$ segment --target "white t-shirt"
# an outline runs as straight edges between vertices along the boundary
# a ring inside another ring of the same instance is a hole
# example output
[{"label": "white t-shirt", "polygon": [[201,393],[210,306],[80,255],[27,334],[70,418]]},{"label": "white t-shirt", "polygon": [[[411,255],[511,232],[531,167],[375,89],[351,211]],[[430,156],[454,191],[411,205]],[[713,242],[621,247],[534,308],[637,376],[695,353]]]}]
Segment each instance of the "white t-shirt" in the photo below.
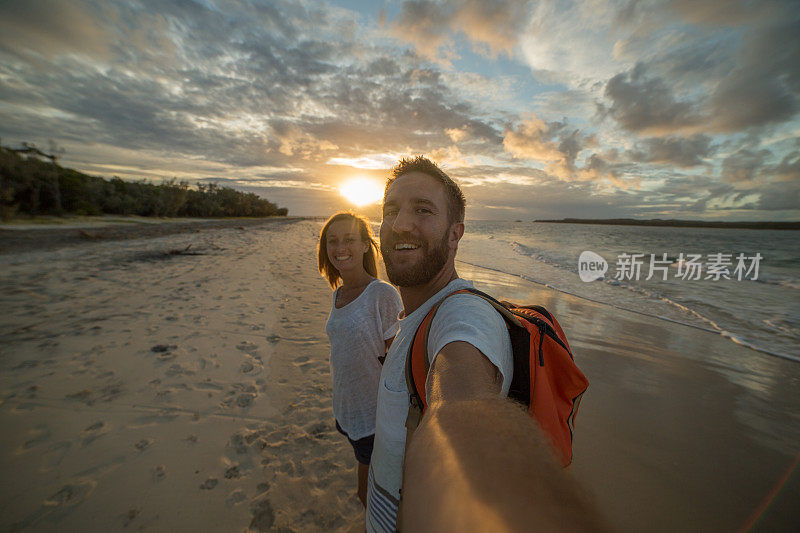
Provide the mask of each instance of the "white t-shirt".
[{"label": "white t-shirt", "polygon": [[[462,279],[455,279],[411,314],[400,321],[400,328],[391,346],[382,370],[379,388],[375,440],[369,472],[367,511],[367,531],[372,532],[394,532],[401,488],[406,431],[405,424],[409,405],[409,397],[405,375],[407,353],[417,328],[434,304],[455,290],[472,287],[472,283]],[[464,294],[450,297],[439,308],[431,326],[428,339],[428,351],[432,364],[440,350],[450,342],[465,341],[479,349],[498,369],[502,377],[501,396],[507,396],[513,375],[513,360],[509,335],[503,318],[489,303],[476,296]]]},{"label": "white t-shirt", "polygon": [[402,307],[401,297],[391,284],[376,279],[369,284],[355,300],[338,309],[335,305],[338,288],[333,294],[333,302],[326,326],[331,348],[330,362],[333,385],[333,413],[339,424],[352,440],[357,440],[374,434],[377,393],[381,368],[378,358],[385,353],[385,340],[395,337],[398,327],[398,317]]}]

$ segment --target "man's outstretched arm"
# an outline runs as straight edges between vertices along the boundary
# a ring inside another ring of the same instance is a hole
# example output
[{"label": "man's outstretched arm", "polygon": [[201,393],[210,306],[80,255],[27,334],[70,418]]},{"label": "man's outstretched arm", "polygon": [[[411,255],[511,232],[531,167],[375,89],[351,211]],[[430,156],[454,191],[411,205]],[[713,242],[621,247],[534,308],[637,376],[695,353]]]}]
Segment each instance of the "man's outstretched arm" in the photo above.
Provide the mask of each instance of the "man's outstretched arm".
[{"label": "man's outstretched arm", "polygon": [[603,520],[580,488],[559,465],[539,427],[519,405],[499,397],[495,366],[478,350],[466,342],[452,342],[442,349],[430,370],[429,381],[428,410],[408,443],[404,468],[402,518],[403,530],[411,532],[442,531],[594,531],[607,529]]}]

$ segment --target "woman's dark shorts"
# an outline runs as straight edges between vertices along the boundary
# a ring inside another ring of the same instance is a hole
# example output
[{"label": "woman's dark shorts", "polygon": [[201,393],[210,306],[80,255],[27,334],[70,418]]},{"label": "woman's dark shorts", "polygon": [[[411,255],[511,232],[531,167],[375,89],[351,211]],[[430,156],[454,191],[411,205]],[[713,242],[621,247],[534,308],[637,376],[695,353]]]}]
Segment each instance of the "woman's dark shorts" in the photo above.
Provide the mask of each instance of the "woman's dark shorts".
[{"label": "woman's dark shorts", "polygon": [[336,421],[336,428],[341,434],[345,435],[353,448],[356,460],[362,464],[369,465],[373,449],[374,441],[374,434],[357,440],[356,441],[352,440]]}]

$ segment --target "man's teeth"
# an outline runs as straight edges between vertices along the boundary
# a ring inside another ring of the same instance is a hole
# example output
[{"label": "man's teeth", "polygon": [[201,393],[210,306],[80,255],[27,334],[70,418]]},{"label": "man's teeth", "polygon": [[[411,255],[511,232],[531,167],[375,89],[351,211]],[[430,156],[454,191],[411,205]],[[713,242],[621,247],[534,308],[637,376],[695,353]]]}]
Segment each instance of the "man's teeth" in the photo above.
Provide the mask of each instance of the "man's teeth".
[{"label": "man's teeth", "polygon": [[418,246],[413,244],[404,243],[400,243],[395,245],[395,249],[398,250],[413,250],[418,248]]}]

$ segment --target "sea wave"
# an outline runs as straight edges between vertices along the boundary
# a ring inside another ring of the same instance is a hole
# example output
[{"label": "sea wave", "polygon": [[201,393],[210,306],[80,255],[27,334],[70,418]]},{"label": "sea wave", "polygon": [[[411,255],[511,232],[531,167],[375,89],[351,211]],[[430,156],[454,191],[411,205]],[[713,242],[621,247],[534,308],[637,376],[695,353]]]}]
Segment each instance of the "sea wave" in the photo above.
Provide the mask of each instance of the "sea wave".
[{"label": "sea wave", "polygon": [[757,279],[750,279],[750,281],[779,286],[796,290],[800,290],[800,279],[790,277],[765,274],[760,274]]},{"label": "sea wave", "polygon": [[[601,278],[592,283],[579,282],[577,265],[577,261],[569,261],[550,252],[527,245],[514,239],[506,242],[518,257],[530,259],[536,263],[543,264],[562,272],[575,274],[575,283],[554,274],[544,274],[546,278],[540,278],[494,262],[476,261],[474,256],[471,261],[458,260],[473,266],[506,274],[586,300],[645,316],[713,333],[727,338],[736,343],[762,353],[800,362],[800,357],[783,353],[782,342],[776,341],[774,346],[763,339],[755,340],[722,324],[713,314],[702,312],[689,304],[652,288],[611,278]],[[595,283],[599,283],[611,290],[624,290],[632,297],[618,299],[607,291],[590,288]],[[792,279],[767,276],[762,278],[765,283],[791,286]],[[654,312],[653,302],[657,302],[668,307]],[[790,331],[786,331],[781,328],[783,335],[796,336]],[[725,313],[724,309],[719,309],[720,313]],[[675,310],[668,313],[667,308]]]}]

